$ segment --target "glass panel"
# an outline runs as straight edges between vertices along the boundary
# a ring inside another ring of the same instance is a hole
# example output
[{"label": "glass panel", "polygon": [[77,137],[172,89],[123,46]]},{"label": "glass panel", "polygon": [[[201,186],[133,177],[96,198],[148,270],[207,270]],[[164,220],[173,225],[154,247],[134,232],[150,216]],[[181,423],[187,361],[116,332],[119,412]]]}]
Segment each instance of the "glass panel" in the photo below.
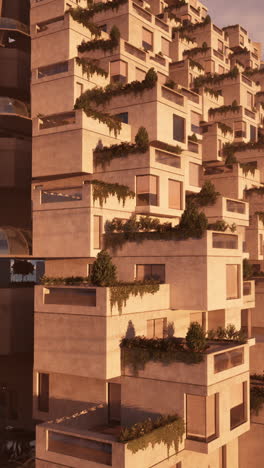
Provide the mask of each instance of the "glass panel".
[{"label": "glass panel", "polygon": [[239,297],[239,265],[226,265],[226,281],[227,299],[235,299]]},{"label": "glass panel", "polygon": [[182,183],[178,181],[168,179],[168,188],[169,200],[168,207],[172,209],[176,209],[180,210],[182,206],[181,200],[182,196]]},{"label": "glass panel", "polygon": [[239,248],[238,247],[238,237],[235,235],[213,233],[213,239],[212,237],[213,243],[212,242],[213,248],[235,249]]},{"label": "glass panel", "polygon": [[82,187],[77,187],[75,188],[66,188],[54,190],[42,190],[41,193],[41,203],[51,203],[70,202],[74,202],[82,200]]},{"label": "glass panel", "polygon": [[42,412],[48,412],[49,410],[49,374],[41,373],[39,373],[38,376],[39,380],[38,381],[38,410]]},{"label": "glass panel", "polygon": [[29,113],[27,107],[25,103],[16,99],[14,99],[7,97],[0,97],[0,113],[21,115],[27,117],[29,117]]},{"label": "glass panel", "polygon": [[200,125],[201,115],[195,112],[191,111],[191,130],[192,132],[200,134]]},{"label": "glass panel", "polygon": [[160,282],[165,282],[165,265],[163,264],[146,264],[142,265],[136,265],[136,277],[137,281],[150,280],[156,280]]},{"label": "glass panel", "polygon": [[246,207],[245,203],[235,201],[227,199],[226,202],[226,207],[227,211],[243,214],[245,214],[245,207]]},{"label": "glass panel", "polygon": [[204,396],[194,395],[187,395],[187,437],[192,438],[205,439],[206,435],[206,399]]},{"label": "glass panel", "polygon": [[68,72],[68,61],[64,61],[66,62],[61,62],[47,66],[38,68],[38,77],[39,79],[45,77],[45,76],[49,76],[61,73]]},{"label": "glass panel", "polygon": [[176,156],[171,155],[167,153],[157,150],[155,152],[155,158],[156,162],[178,168],[182,167],[181,166],[181,158]]},{"label": "glass panel", "polygon": [[154,337],[157,338],[164,338],[165,325],[166,319],[162,318],[158,319],[155,319],[154,322],[155,333]]},{"label": "glass panel", "polygon": [[100,464],[103,464],[111,466],[112,464],[112,445],[110,444],[93,440],[55,432],[51,431],[48,431],[48,450],[53,452],[60,453],[64,455],[96,462]]},{"label": "glass panel", "polygon": [[157,176],[153,176],[147,175],[145,176],[137,176],[137,205],[140,206],[145,206],[150,205],[157,206],[158,199],[157,194],[157,186],[158,180]]},{"label": "glass panel", "polygon": [[153,46],[153,33],[145,28],[142,28],[142,44],[143,48],[148,50],[152,50]]},{"label": "glass panel", "polygon": [[0,228],[0,255],[7,255],[11,252],[9,252],[9,248],[8,239],[6,233],[2,230]]},{"label": "glass panel", "polygon": [[244,348],[240,348],[236,350],[233,350],[218,354],[214,356],[214,372],[217,373],[221,372],[228,369],[238,366],[244,363]]},{"label": "glass panel", "polygon": [[70,112],[66,113],[60,114],[55,114],[50,116],[44,117],[39,119],[40,124],[39,125],[39,130],[44,129],[51,128],[64,125],[75,124],[75,112]]},{"label": "glass panel", "polygon": [[66,288],[62,288],[56,287],[58,288],[50,288],[45,290],[44,304],[61,305],[70,305],[92,307],[96,307],[96,289],[76,288],[69,287],[71,288],[64,287]]},{"label": "glass panel", "polygon": [[174,114],[173,117],[173,139],[178,141],[181,142],[185,142],[185,119],[179,116]]},{"label": "glass panel", "polygon": [[161,38],[161,50],[164,55],[169,56],[170,50],[169,51],[170,47],[170,43],[167,39],[163,38]]}]

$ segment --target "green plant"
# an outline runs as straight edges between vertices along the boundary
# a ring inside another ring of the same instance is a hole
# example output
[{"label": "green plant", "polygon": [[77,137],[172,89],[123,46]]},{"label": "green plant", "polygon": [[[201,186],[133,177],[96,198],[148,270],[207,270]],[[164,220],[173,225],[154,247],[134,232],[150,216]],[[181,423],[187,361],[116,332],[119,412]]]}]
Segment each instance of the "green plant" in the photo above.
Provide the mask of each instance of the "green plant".
[{"label": "green plant", "polygon": [[187,199],[187,202],[190,202],[195,204],[195,205],[200,207],[211,206],[215,204],[217,200],[220,195],[220,193],[215,190],[215,186],[210,180],[206,180],[208,181],[205,181],[199,193],[190,195]]},{"label": "green plant", "polygon": [[177,86],[174,80],[170,79],[169,79],[165,82],[164,86],[166,86],[166,87],[171,89],[175,89],[175,86],[177,89]]},{"label": "green plant", "polygon": [[192,322],[189,327],[186,337],[186,344],[189,349],[194,352],[203,352],[206,350],[208,346],[206,340],[206,335],[201,325],[197,322]]},{"label": "green plant", "polygon": [[126,143],[121,143],[117,145],[112,145],[109,147],[102,147],[104,148],[97,147],[94,152],[94,162],[96,166],[100,165],[104,168],[107,164],[108,166],[112,160],[118,158],[122,158],[126,157],[130,154],[141,153],[145,153],[149,147],[149,143],[147,130],[141,126],[135,138],[136,144]]},{"label": "green plant", "polygon": [[188,136],[188,140],[196,143],[199,141],[195,133],[194,133],[190,136]]},{"label": "green plant", "polygon": [[156,281],[146,281],[144,282],[136,281],[133,283],[127,283],[121,282],[117,283],[110,288],[110,297],[111,311],[115,305],[117,307],[120,315],[122,312],[122,310],[130,296],[134,296],[135,297],[139,295],[142,298],[146,294],[155,294],[159,289],[159,283]]},{"label": "green plant", "polygon": [[264,382],[264,371],[263,374],[257,374],[255,373],[250,375],[250,379],[254,380],[258,380],[259,381]]},{"label": "green plant", "polygon": [[216,113],[225,114],[228,112],[239,112],[240,108],[240,107],[237,103],[237,101],[232,101],[234,102],[230,105],[224,105],[217,108],[210,108],[208,112],[209,114],[209,116],[214,116]]},{"label": "green plant", "polygon": [[183,53],[184,56],[192,57],[198,54],[205,54],[210,48],[208,47],[206,42],[204,42],[202,47],[195,47],[191,49],[184,50]]},{"label": "green plant", "polygon": [[173,28],[173,32],[179,32],[181,33],[186,31],[189,32],[193,32],[200,28],[204,28],[205,27],[209,24],[211,23],[211,18],[208,14],[202,22],[194,23],[188,22],[190,23],[181,26],[177,28]]},{"label": "green plant", "polygon": [[256,211],[255,214],[256,215],[260,218],[259,219],[262,223],[264,226],[264,212],[262,211]]},{"label": "green plant", "polygon": [[261,187],[253,187],[249,189],[245,189],[244,192],[246,197],[250,197],[253,193],[254,194],[258,195],[262,197],[264,194],[264,186],[259,186]]},{"label": "green plant", "polygon": [[30,274],[33,274],[34,270],[34,266],[30,261],[24,260],[20,260],[16,259],[13,264],[12,266],[13,274],[15,274],[22,275],[23,277]]},{"label": "green plant", "polygon": [[91,20],[95,14],[108,11],[108,10],[117,11],[121,5],[126,4],[128,0],[112,0],[112,1],[92,3],[86,8],[82,8],[78,6],[75,8],[71,8],[68,10],[74,20],[86,27],[90,28]]},{"label": "green plant", "polygon": [[224,136],[228,133],[233,134],[233,129],[229,126],[221,122],[217,122],[218,126],[223,134],[224,134]]},{"label": "green plant", "polygon": [[109,254],[106,250],[101,250],[97,255],[97,257],[92,266],[90,278],[93,285],[107,287],[113,285],[117,280],[116,266],[112,262],[111,256]]},{"label": "green plant", "polygon": [[41,284],[48,286],[63,285],[89,285],[90,281],[89,277],[76,276],[66,277],[49,277],[44,275],[41,279]]},{"label": "green plant", "polygon": [[102,68],[98,65],[99,61],[94,59],[82,58],[76,57],[76,64],[82,67],[82,72],[87,75],[88,79],[94,74],[96,74],[106,78],[108,77],[108,72],[107,72]]},{"label": "green plant", "polygon": [[190,66],[192,69],[196,67],[198,70],[202,72],[203,70],[204,72],[204,67],[198,62],[193,60],[190,58],[189,57],[189,62]]},{"label": "green plant", "polygon": [[199,88],[209,84],[213,85],[221,83],[223,80],[228,79],[236,79],[240,73],[238,67],[235,66],[230,72],[222,74],[208,74],[199,76],[194,79],[194,88],[200,89]]},{"label": "green plant", "polygon": [[182,149],[179,145],[175,145],[175,146],[162,142],[158,140],[154,140],[150,142],[150,145],[158,149],[162,149],[165,151],[166,151],[179,155],[182,153]]},{"label": "green plant", "polygon": [[264,387],[258,386],[254,386],[250,388],[250,404],[251,412],[257,415],[258,415],[260,410],[263,408],[264,400]]},{"label": "green plant", "polygon": [[240,168],[241,166],[244,175],[247,176],[249,172],[253,177],[257,168],[257,161],[251,161],[253,162],[241,163],[240,164]]},{"label": "green plant", "polygon": [[233,324],[228,324],[227,327],[218,326],[216,330],[214,329],[208,330],[207,335],[207,340],[225,341],[227,342],[234,341],[238,343],[245,343],[246,341],[246,336],[242,329],[238,330],[236,328]]},{"label": "green plant", "polygon": [[172,363],[179,362],[183,362],[188,365],[198,364],[203,361],[203,355],[186,348],[185,344],[183,340],[175,337],[159,338],[155,338],[149,339],[145,337],[137,336],[133,338],[122,338],[120,345],[122,352],[122,365],[130,368],[134,375],[138,375],[139,370],[144,370],[147,363],[152,361],[161,363],[161,364],[166,366]]},{"label": "green plant", "polygon": [[194,203],[189,203],[187,207],[183,213],[181,217],[179,225],[176,227],[176,231],[178,231],[182,239],[187,239],[191,237],[196,238],[201,238],[205,232],[207,228],[208,224],[207,218],[203,212],[200,213]]},{"label": "green plant", "polygon": [[248,259],[243,259],[243,279],[246,280],[251,279],[253,275],[254,272],[254,268],[252,264],[251,265]]},{"label": "green plant", "polygon": [[179,448],[179,443],[182,439],[185,429],[184,423],[183,419],[178,417],[178,415],[170,415],[166,416],[159,416],[154,420],[148,417],[145,421],[134,424],[129,427],[123,427],[118,438],[118,442],[127,443],[127,448],[134,453],[138,452],[140,450],[145,450],[150,444],[153,448],[157,444],[163,443],[166,444],[168,449],[174,444],[175,452],[178,452]]},{"label": "green plant", "polygon": [[83,40],[81,44],[78,46],[78,50],[80,53],[97,50],[100,49],[104,51],[105,52],[109,51],[112,52],[119,44],[120,36],[120,32],[118,28],[114,25],[111,30],[109,35],[109,39],[96,39],[88,41]]},{"label": "green plant", "polygon": [[93,201],[99,200],[101,208],[106,201],[109,196],[117,196],[119,203],[121,199],[124,207],[127,198],[134,198],[136,194],[127,187],[127,186],[116,183],[113,184],[104,182],[96,179],[89,181],[93,186]]}]

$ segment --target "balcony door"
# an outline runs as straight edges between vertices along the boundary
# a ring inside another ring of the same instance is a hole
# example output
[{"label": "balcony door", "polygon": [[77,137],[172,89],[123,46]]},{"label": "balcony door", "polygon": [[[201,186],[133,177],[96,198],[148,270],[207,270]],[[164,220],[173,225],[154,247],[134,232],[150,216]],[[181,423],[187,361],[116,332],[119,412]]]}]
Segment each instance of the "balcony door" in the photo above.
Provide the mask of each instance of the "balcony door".
[{"label": "balcony door", "polygon": [[112,383],[108,383],[108,411],[109,423],[120,424],[121,420],[121,386],[120,384]]}]

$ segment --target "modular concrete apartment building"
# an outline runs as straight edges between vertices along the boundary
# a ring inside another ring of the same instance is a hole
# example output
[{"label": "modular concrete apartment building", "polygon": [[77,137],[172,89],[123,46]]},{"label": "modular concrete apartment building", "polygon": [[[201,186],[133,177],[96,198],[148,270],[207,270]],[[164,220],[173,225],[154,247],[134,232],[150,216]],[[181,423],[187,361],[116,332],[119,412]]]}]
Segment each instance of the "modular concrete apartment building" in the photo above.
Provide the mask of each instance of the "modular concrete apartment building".
[{"label": "modular concrete apartment building", "polygon": [[[34,314],[33,419],[38,423],[36,433],[36,468],[152,468],[257,468],[262,466],[263,411],[260,407],[250,416],[250,385],[263,400],[262,367],[264,324],[262,314],[264,245],[264,69],[261,59],[261,45],[253,41],[242,26],[234,25],[221,29],[212,22],[206,6],[197,0],[116,0],[101,3],[82,0],[31,0],[30,21],[31,53],[32,183],[32,250],[10,252],[7,228],[0,230],[6,246],[2,256],[9,271],[20,256],[34,267],[34,279],[28,273],[21,276],[36,284],[41,265],[41,259],[45,259],[45,276],[35,288]],[[116,268],[118,282],[99,284],[93,280],[95,258],[105,259],[109,253]],[[188,331],[193,327],[207,334],[207,347],[197,352],[188,347]],[[11,312],[20,299],[8,281],[8,289],[16,298],[7,307]],[[16,424],[7,413],[7,397],[4,401],[6,423]],[[9,136],[2,136],[0,144],[10,147]],[[15,191],[21,178],[10,177]],[[27,164],[20,159],[19,170],[24,170]],[[4,187],[8,179],[6,174],[0,181]],[[12,97],[10,89],[0,95]],[[29,329],[26,344],[33,336]],[[12,331],[12,322],[5,328]]]}]

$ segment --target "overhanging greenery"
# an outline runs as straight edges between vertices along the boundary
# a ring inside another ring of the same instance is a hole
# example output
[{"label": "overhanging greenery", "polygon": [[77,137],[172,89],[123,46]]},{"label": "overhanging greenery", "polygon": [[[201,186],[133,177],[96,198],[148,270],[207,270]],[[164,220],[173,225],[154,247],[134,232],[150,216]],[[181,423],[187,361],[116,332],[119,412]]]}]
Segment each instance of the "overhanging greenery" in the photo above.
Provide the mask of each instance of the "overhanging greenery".
[{"label": "overhanging greenery", "polygon": [[154,294],[159,291],[160,286],[158,282],[154,281],[146,281],[144,282],[136,281],[132,283],[119,282],[115,285],[110,287],[110,297],[111,311],[115,305],[117,307],[120,315],[121,314],[124,306],[126,306],[127,301],[131,295],[135,297],[139,295],[142,298],[146,294]]},{"label": "overhanging greenery", "polygon": [[83,68],[82,69],[83,74],[86,74],[88,79],[94,74],[96,74],[106,78],[108,77],[108,72],[107,72],[102,68],[98,65],[99,61],[94,59],[82,58],[76,57],[76,63]]},{"label": "overhanging greenery", "polygon": [[110,2],[106,2],[90,3],[87,8],[83,8],[78,6],[75,8],[69,8],[69,12],[74,20],[81,24],[89,29],[91,23],[90,19],[91,20],[95,14],[108,11],[110,10],[114,11],[118,11],[119,7],[124,4],[128,3],[128,0],[113,0]]},{"label": "overhanging greenery", "polygon": [[228,79],[235,79],[239,76],[239,71],[238,67],[235,66],[230,72],[222,74],[208,74],[199,76],[194,79],[194,83],[193,87],[198,89],[208,84],[214,85],[217,84],[221,83],[223,80]]},{"label": "overhanging greenery", "polygon": [[251,412],[255,414],[256,415],[258,415],[260,410],[263,408],[264,402],[264,386],[254,386],[250,388],[250,404]]},{"label": "overhanging greenery", "polygon": [[108,183],[96,179],[89,181],[93,186],[93,201],[99,200],[101,208],[109,196],[117,196],[119,203],[122,199],[123,207],[127,198],[134,198],[136,193],[130,190],[128,186],[115,183]]}]

